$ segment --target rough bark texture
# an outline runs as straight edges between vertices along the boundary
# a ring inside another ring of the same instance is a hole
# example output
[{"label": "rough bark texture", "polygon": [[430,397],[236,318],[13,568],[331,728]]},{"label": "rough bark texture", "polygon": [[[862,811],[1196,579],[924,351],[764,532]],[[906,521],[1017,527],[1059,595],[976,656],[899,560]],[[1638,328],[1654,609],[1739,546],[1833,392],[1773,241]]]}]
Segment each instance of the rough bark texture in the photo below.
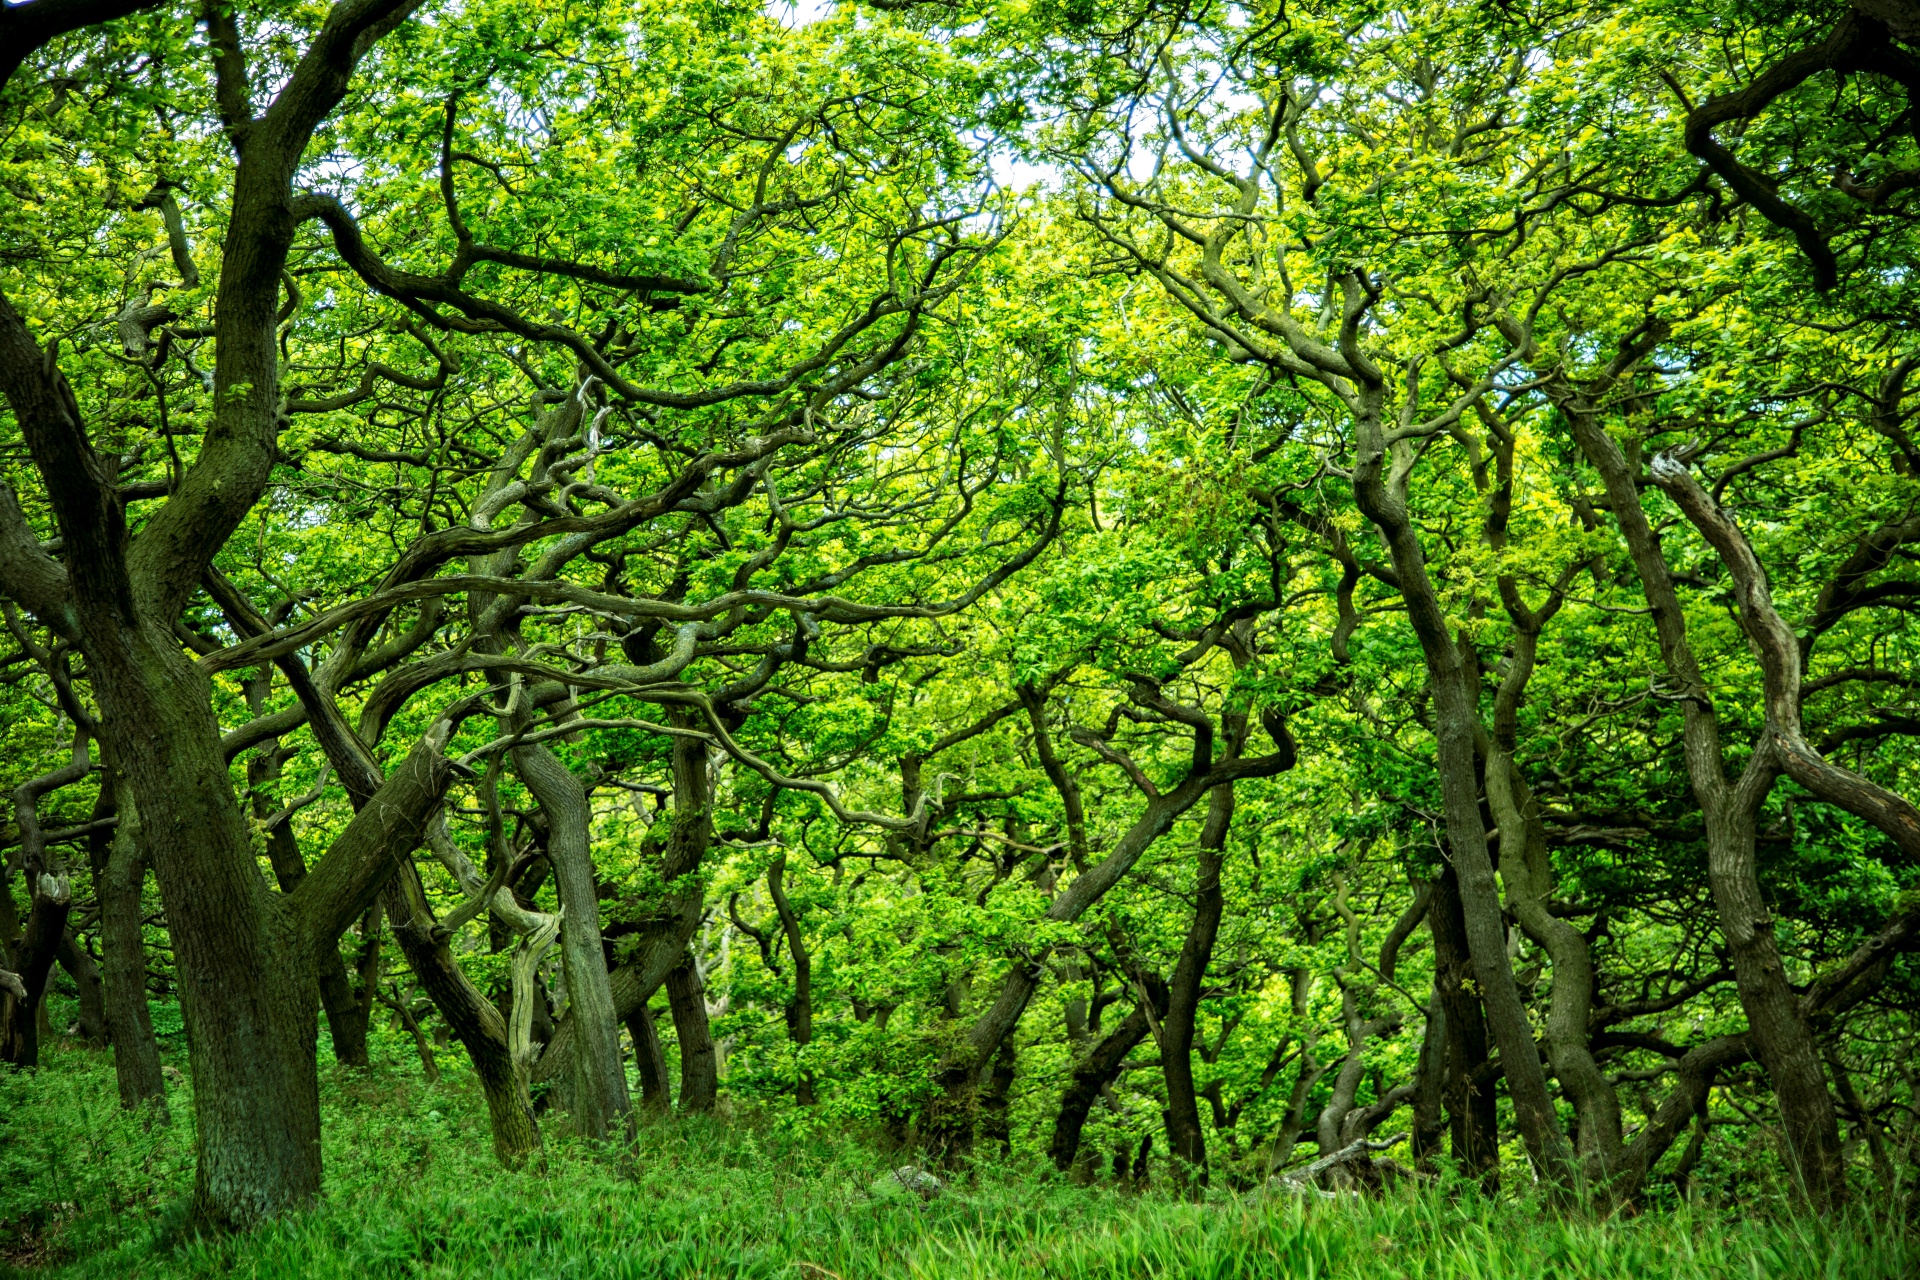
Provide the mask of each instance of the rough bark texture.
[{"label": "rough bark texture", "polygon": [[1472,972],[1456,877],[1451,867],[1444,867],[1436,882],[1428,916],[1435,949],[1435,999],[1443,1014],[1444,1049],[1439,1066],[1442,1096],[1448,1117],[1450,1155],[1462,1171],[1489,1179],[1498,1175],[1497,1100],[1494,1081],[1478,1073],[1489,1059],[1489,1043],[1481,1005],[1470,984]]},{"label": "rough bark texture", "polygon": [[146,868],[140,848],[137,812],[128,796],[122,794],[118,808],[118,822],[110,844],[96,863],[96,890],[101,912],[101,942],[105,1013],[122,1107],[132,1109],[151,1103],[166,1112],[165,1084],[147,999],[142,900]]},{"label": "rough bark texture", "polygon": [[988,1068],[986,1082],[980,1096],[980,1134],[983,1141],[998,1147],[1003,1155],[1011,1152],[1011,1118],[1010,1109],[1011,1093],[1017,1071],[1017,1052],[1015,1040],[1009,1036],[1001,1044]]},{"label": "rough bark texture", "polygon": [[666,985],[680,1050],[680,1085],[679,1108],[682,1115],[709,1112],[717,1100],[717,1059],[708,1019],[703,985],[692,953],[687,953],[666,977]]},{"label": "rough bark texture", "polygon": [[106,746],[141,811],[143,842],[160,883],[179,975],[198,1113],[195,1215],[203,1224],[244,1228],[312,1203],[320,1188],[312,938],[331,927],[334,907],[352,902],[355,915],[377,887],[364,861],[348,857],[334,867],[323,890],[280,901],[262,883],[246,822],[229,780],[206,675],[184,655],[171,627],[207,565],[263,493],[276,458],[281,411],[277,340],[280,281],[295,231],[292,181],[313,131],[343,98],[360,57],[410,12],[409,0],[372,0],[335,9],[279,88],[270,108],[255,120],[241,50],[216,15],[218,99],[237,153],[217,298],[212,420],[177,488],[130,538],[114,470],[93,451],[73,395],[10,303],[0,297],[0,383],[26,439],[60,529],[64,564],[25,553],[16,503],[0,515],[9,549],[0,586],[84,653]]},{"label": "rough bark texture", "polygon": [[570,770],[545,746],[518,747],[513,754],[516,770],[539,804],[547,824],[547,854],[554,871],[563,911],[560,934],[567,993],[572,1011],[574,1064],[570,1104],[577,1133],[592,1140],[608,1138],[625,1126],[631,1103],[619,1049],[619,1021],[608,982],[590,841],[591,815],[584,788]]}]

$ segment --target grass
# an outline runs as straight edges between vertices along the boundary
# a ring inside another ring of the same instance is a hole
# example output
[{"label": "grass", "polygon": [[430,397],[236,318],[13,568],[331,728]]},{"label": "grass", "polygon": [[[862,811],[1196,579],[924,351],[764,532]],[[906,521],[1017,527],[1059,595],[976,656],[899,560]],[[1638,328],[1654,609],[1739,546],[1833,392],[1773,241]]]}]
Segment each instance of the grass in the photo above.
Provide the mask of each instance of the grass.
[{"label": "grass", "polygon": [[543,1168],[503,1172],[490,1160],[484,1109],[470,1079],[456,1069],[431,1087],[406,1065],[389,1065],[356,1077],[325,1071],[327,1194],[321,1208],[243,1238],[203,1240],[186,1229],[184,1202],[192,1180],[190,1103],[184,1082],[173,1083],[174,1126],[151,1125],[119,1111],[105,1057],[60,1049],[38,1073],[0,1075],[0,1277],[344,1277],[630,1278],[757,1277],[821,1280],[887,1277],[1000,1280],[1174,1277],[1429,1278],[1443,1280],[1716,1278],[1870,1280],[1920,1275],[1920,1242],[1894,1225],[1862,1216],[1836,1223],[1698,1208],[1611,1222],[1557,1218],[1529,1204],[1426,1189],[1340,1202],[1219,1194],[1204,1203],[1070,1186],[1030,1167],[981,1165],[932,1202],[870,1190],[891,1161],[851,1138],[795,1135],[736,1122],[702,1121],[645,1126],[632,1150],[614,1157],[550,1140]]}]

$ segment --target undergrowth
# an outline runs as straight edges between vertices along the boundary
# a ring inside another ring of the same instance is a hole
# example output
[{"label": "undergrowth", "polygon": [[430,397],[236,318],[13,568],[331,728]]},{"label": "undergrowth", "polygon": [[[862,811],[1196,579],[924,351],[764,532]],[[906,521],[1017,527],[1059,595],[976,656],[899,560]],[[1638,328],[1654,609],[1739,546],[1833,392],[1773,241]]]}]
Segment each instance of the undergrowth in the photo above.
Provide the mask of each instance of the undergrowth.
[{"label": "undergrowth", "polygon": [[1467,1188],[1404,1190],[1376,1199],[1330,1202],[1219,1192],[1196,1204],[1160,1192],[1071,1187],[1046,1171],[1013,1164],[980,1164],[932,1201],[872,1189],[894,1160],[853,1138],[723,1120],[645,1124],[630,1150],[590,1151],[552,1137],[538,1166],[504,1172],[492,1162],[484,1107],[470,1076],[454,1069],[430,1086],[410,1066],[386,1065],[364,1074],[323,1071],[327,1191],[320,1208],[243,1238],[201,1239],[185,1221],[192,1176],[191,1103],[184,1081],[171,1082],[171,1126],[120,1111],[107,1058],[60,1048],[40,1072],[0,1074],[0,1276],[142,1278],[215,1275],[245,1277],[635,1277],[931,1278],[1284,1277],[1458,1280],[1531,1277],[1891,1280],[1920,1274],[1920,1248],[1897,1222],[1863,1213],[1833,1224],[1730,1206],[1694,1206],[1622,1220],[1557,1217],[1526,1201],[1488,1199]]}]

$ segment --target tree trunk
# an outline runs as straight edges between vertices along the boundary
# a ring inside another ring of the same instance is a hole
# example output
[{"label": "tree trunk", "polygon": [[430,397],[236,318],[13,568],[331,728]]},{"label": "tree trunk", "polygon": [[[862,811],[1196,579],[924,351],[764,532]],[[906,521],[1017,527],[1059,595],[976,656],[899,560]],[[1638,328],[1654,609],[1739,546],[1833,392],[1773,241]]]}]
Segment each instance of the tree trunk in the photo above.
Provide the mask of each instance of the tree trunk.
[{"label": "tree trunk", "polygon": [[1774,1088],[1797,1178],[1815,1208],[1832,1211],[1846,1202],[1846,1183],[1837,1116],[1814,1039],[1781,964],[1770,914],[1760,890],[1754,852],[1754,819],[1780,768],[1769,736],[1763,738],[1737,779],[1728,779],[1717,713],[1688,638],[1686,620],[1661,548],[1640,499],[1636,474],[1582,392],[1560,377],[1547,387],[1587,458],[1600,474],[1648,602],[1664,664],[1682,696],[1684,752],[1692,785],[1706,821],[1709,882],[1749,1027],[1749,1039]]},{"label": "tree trunk", "polygon": [[1017,1055],[1015,1040],[1011,1036],[1003,1040],[991,1063],[986,1084],[980,1095],[980,1134],[984,1140],[999,1147],[1003,1154],[1011,1154],[1011,1137],[1010,1094],[1016,1077]]},{"label": "tree trunk", "polygon": [[[712,814],[706,744],[692,736],[674,738],[672,819],[659,866],[659,877],[667,896],[646,926],[631,960],[609,975],[609,988],[616,1016],[623,1021],[647,1004],[684,956],[703,915],[704,889],[698,875],[712,837]],[[535,1082],[555,1079],[570,1054],[575,1021],[570,1017],[560,1020],[532,1075]],[[686,707],[668,707],[669,724],[694,728],[695,716]]]},{"label": "tree trunk", "polygon": [[[364,1017],[353,1025],[361,1010],[336,944],[322,949],[317,961],[320,1002],[328,1022],[335,1058],[344,1066],[365,1068],[368,1064]],[[268,859],[282,893],[291,893],[305,880],[307,868],[292,826],[292,818],[287,816],[268,830],[265,841]],[[265,788],[281,776],[282,766],[277,741],[269,741],[253,751],[246,765],[254,818],[264,821],[274,815]]]},{"label": "tree trunk", "polygon": [[1506,745],[1496,747],[1486,760],[1486,790],[1490,811],[1501,834],[1500,875],[1507,888],[1507,899],[1523,931],[1547,953],[1552,965],[1551,997],[1544,1035],[1550,1065],[1576,1112],[1576,1153],[1582,1158],[1584,1175],[1602,1185],[1618,1170],[1624,1143],[1619,1099],[1592,1055],[1588,1031],[1595,985],[1593,965],[1586,939],[1577,928],[1547,909],[1553,883],[1545,832],[1538,807]]},{"label": "tree trunk", "polygon": [[[775,857],[768,871],[768,886],[788,945],[794,972],[794,991],[785,1011],[790,1040],[798,1057],[802,1057],[812,1038],[813,1020],[811,993],[811,958],[801,932],[799,919],[785,892],[785,854]],[[799,1105],[812,1105],[815,1101],[815,1085],[811,1071],[802,1063],[799,1068],[795,1094]]]},{"label": "tree trunk", "polygon": [[103,1048],[107,1041],[104,1008],[103,982],[100,968],[71,932],[64,932],[56,952],[56,960],[74,981],[77,993],[78,1009],[75,1031],[78,1038],[91,1048]]},{"label": "tree trunk", "polygon": [[[1014,957],[994,1003],[976,1019],[974,1026],[944,1057],[936,1072],[937,1094],[923,1119],[920,1136],[929,1146],[957,1157],[971,1146],[978,1071],[1016,1027],[1040,981],[1046,952],[1039,955],[1021,954]],[[1104,860],[1069,884],[1051,903],[1045,916],[1052,921],[1072,921],[1108,891],[1185,810],[1209,790],[1190,779],[1174,792],[1150,798],[1143,813]]]},{"label": "tree trunk", "polygon": [[680,1052],[680,1087],[679,1108],[682,1115],[710,1112],[717,1101],[717,1060],[709,1024],[703,985],[693,956],[689,951],[665,979]]},{"label": "tree trunk", "polygon": [[665,1055],[652,1010],[644,1004],[626,1017],[625,1022],[634,1046],[634,1054],[642,1090],[642,1110],[656,1116],[668,1114],[671,1104]]},{"label": "tree trunk", "polygon": [[1468,952],[1493,1035],[1499,1047],[1518,1126],[1539,1174],[1552,1186],[1566,1191],[1574,1172],[1564,1136],[1560,1130],[1530,1026],[1509,962],[1500,897],[1480,809],[1475,739],[1479,730],[1477,665],[1453,637],[1407,507],[1404,486],[1412,458],[1396,458],[1389,469],[1389,453],[1409,453],[1410,444],[1385,445],[1377,406],[1362,418],[1353,481],[1357,504],[1384,534],[1414,630],[1425,656],[1433,705],[1436,752],[1450,856],[1456,876]]},{"label": "tree trunk", "polygon": [[[1104,1090],[1117,1078],[1127,1055],[1150,1033],[1150,1022],[1145,1006],[1137,1002],[1133,1010],[1076,1062],[1056,1118],[1049,1149],[1049,1156],[1060,1171],[1067,1172],[1074,1168],[1086,1119]],[[1164,1010],[1166,999],[1165,987],[1149,974],[1148,995]]]},{"label": "tree trunk", "polygon": [[507,1025],[499,1010],[469,980],[450,953],[444,931],[436,929],[415,869],[408,862],[386,886],[384,902],[395,937],[414,974],[469,1055],[487,1102],[496,1157],[508,1168],[517,1167],[542,1145],[524,1080],[516,1070],[508,1042]]},{"label": "tree trunk", "polygon": [[376,901],[364,914],[358,926],[358,945],[344,1000],[329,991],[324,973],[322,984],[322,1003],[327,1015],[337,1061],[346,1066],[358,1068],[369,1066],[368,1034],[373,1006],[377,1000],[384,916],[382,902]]},{"label": "tree trunk", "polygon": [[1416,1169],[1429,1170],[1445,1129],[1444,1115],[1447,1059],[1446,1025],[1444,1008],[1436,985],[1426,1009],[1426,1022],[1416,1067],[1417,1086],[1413,1100],[1413,1121],[1411,1129],[1411,1147]]},{"label": "tree trunk", "polygon": [[[0,1061],[18,1067],[37,1067],[39,1058],[39,1016],[45,990],[64,932],[71,905],[71,892],[65,877],[46,874],[35,877],[31,869],[25,878],[29,881],[30,905],[28,916],[17,940],[10,942],[6,966],[19,976],[24,989],[24,999],[9,990],[0,993]],[[6,913],[14,914],[10,883],[0,882],[0,893],[7,894]]]},{"label": "tree trunk", "polygon": [[1498,1120],[1495,1082],[1478,1074],[1489,1058],[1487,1033],[1480,1002],[1470,986],[1472,972],[1456,877],[1452,868],[1444,866],[1436,883],[1428,917],[1434,944],[1435,983],[1434,996],[1442,1011],[1444,1046],[1441,1063],[1442,1095],[1449,1120],[1450,1155],[1462,1172],[1488,1181],[1498,1176]]},{"label": "tree trunk", "polygon": [[1194,916],[1170,981],[1166,1016],[1161,1023],[1159,1043],[1168,1102],[1164,1118],[1172,1176],[1201,1187],[1207,1183],[1207,1155],[1192,1066],[1192,1048],[1201,993],[1225,906],[1220,879],[1223,862],[1222,852],[1235,805],[1232,785],[1213,788],[1199,843]]},{"label": "tree trunk", "polygon": [[147,999],[143,914],[143,890],[146,868],[140,848],[137,812],[123,785],[119,787],[118,822],[111,841],[96,862],[95,880],[101,915],[100,934],[103,970],[105,1015],[122,1106],[132,1110],[150,1102],[166,1115],[165,1085]]},{"label": "tree trunk", "polygon": [[619,1047],[619,1022],[610,988],[598,916],[599,909],[591,848],[591,815],[584,788],[570,770],[544,745],[518,747],[512,752],[516,770],[537,801],[547,821],[546,846],[563,910],[560,935],[567,994],[572,1009],[574,1066],[571,1105],[576,1132],[589,1139],[605,1140],[626,1126],[631,1104]]}]

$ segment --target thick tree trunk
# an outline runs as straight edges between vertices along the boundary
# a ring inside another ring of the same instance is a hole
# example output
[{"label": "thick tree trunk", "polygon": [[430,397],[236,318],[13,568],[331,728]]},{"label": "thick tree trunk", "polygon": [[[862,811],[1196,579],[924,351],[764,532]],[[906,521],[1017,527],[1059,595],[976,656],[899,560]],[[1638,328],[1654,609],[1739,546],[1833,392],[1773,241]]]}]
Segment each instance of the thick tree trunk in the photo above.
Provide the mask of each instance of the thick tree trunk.
[{"label": "thick tree trunk", "polygon": [[546,846],[563,910],[560,935],[567,994],[572,1011],[574,1064],[570,1104],[576,1133],[595,1141],[613,1136],[627,1125],[631,1103],[620,1053],[619,1022],[610,988],[598,916],[599,910],[591,847],[591,814],[584,788],[570,770],[545,746],[518,747],[512,752],[516,770],[538,802],[547,822]]},{"label": "thick tree trunk", "polygon": [[1167,1099],[1165,1118],[1170,1164],[1176,1178],[1203,1186],[1207,1183],[1207,1154],[1192,1066],[1192,1048],[1201,993],[1224,909],[1220,877],[1223,863],[1222,852],[1235,805],[1232,785],[1213,788],[1197,854],[1194,916],[1170,981],[1167,1013],[1161,1024],[1159,1042]]},{"label": "thick tree trunk", "polygon": [[309,945],[289,901],[271,893],[260,876],[248,826],[230,782],[206,676],[189,662],[171,634],[143,622],[104,616],[91,620],[86,651],[111,760],[121,772],[138,819],[140,845],[155,869],[168,921],[188,1042],[199,1154],[194,1200],[195,1218],[212,1227],[243,1229],[313,1203],[321,1186],[318,1091],[315,1069],[316,981]]},{"label": "thick tree trunk", "polygon": [[1428,917],[1434,944],[1435,982],[1434,997],[1443,1015],[1444,1049],[1439,1066],[1442,1098],[1448,1115],[1450,1155],[1462,1172],[1488,1180],[1498,1174],[1498,1119],[1495,1081],[1479,1074],[1489,1059],[1488,1037],[1480,1003],[1471,986],[1472,972],[1456,877],[1451,867],[1443,867],[1435,886]]},{"label": "thick tree trunk", "polygon": [[100,933],[103,969],[105,1014],[122,1107],[132,1110],[150,1102],[166,1114],[165,1084],[147,999],[142,899],[146,868],[140,847],[137,811],[122,785],[117,826],[110,844],[95,863],[95,885],[101,913]]},{"label": "thick tree trunk", "polygon": [[666,987],[679,1044],[680,1062],[680,1086],[679,1109],[682,1114],[696,1114],[711,1111],[717,1099],[717,1059],[708,1019],[704,990],[695,960],[689,951],[667,976]]}]

